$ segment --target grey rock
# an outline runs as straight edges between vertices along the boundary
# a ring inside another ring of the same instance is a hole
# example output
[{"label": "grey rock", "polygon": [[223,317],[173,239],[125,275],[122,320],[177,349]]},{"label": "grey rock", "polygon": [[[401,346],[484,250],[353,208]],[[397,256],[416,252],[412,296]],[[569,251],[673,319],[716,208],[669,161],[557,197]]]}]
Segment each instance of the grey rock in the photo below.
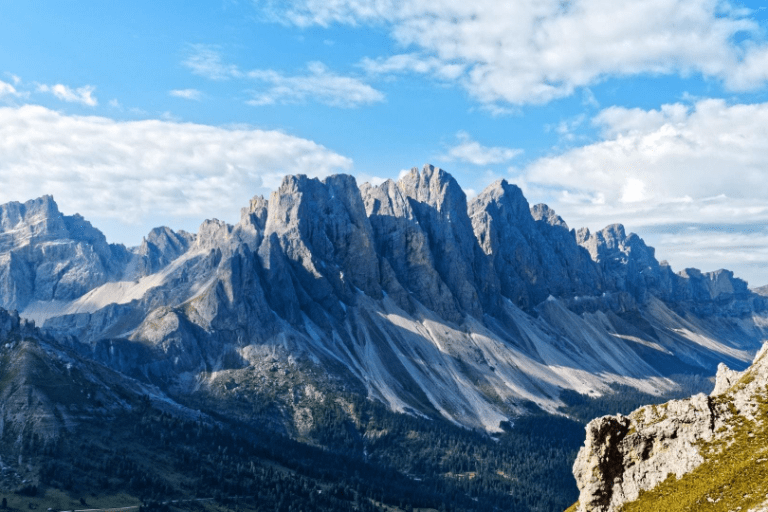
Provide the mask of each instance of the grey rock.
[{"label": "grey rock", "polygon": [[143,240],[136,252],[138,257],[136,273],[137,277],[153,274],[161,270],[188,250],[196,240],[196,236],[182,230],[177,233],[168,227],[162,226],[153,229]]},{"label": "grey rock", "polygon": [[475,273],[477,250],[477,241],[474,237],[465,194],[453,177],[441,169],[426,164],[420,173],[415,167],[398,181],[398,186],[409,202],[414,214],[427,237],[430,251],[438,273],[453,295],[461,312],[477,317],[482,317],[482,308],[480,298],[475,283]]},{"label": "grey rock", "polygon": [[[110,245],[86,223],[59,214],[51,199],[25,209],[17,204],[6,209],[3,234],[8,248],[0,257],[0,293],[40,300],[27,310],[51,308],[43,327],[58,336],[77,337],[82,352],[120,371],[182,395],[198,393],[201,380],[216,372],[259,372],[267,384],[287,371],[326,391],[354,390],[400,411],[431,416],[440,415],[469,428],[497,430],[499,422],[524,411],[520,404],[529,399],[549,411],[558,410],[560,390],[603,391],[620,381],[657,394],[675,385],[663,376],[681,371],[713,372],[719,360],[741,369],[768,333],[760,298],[728,272],[674,274],[640,238],[615,225],[595,234],[574,231],[546,205],[529,206],[519,188],[502,181],[494,184],[469,203],[454,179],[444,171],[428,166],[410,172],[398,182],[358,186],[350,176],[334,176],[321,180],[289,175],[269,199],[253,197],[234,226],[218,220],[204,221],[195,235],[163,228],[153,229],[140,247],[129,251]],[[59,263],[83,270],[74,280],[55,270]],[[71,281],[88,292],[79,296]],[[697,342],[705,335],[712,345]]]},{"label": "grey rock", "polygon": [[570,232],[564,221],[545,205],[540,205],[530,208],[520,189],[501,179],[487,188],[472,201],[470,210],[475,234],[485,255],[490,259],[500,285],[500,293],[524,309],[530,309],[550,296],[567,297],[578,295],[595,295],[601,291],[600,276],[588,253],[577,244],[574,233]]},{"label": "grey rock", "polygon": [[[422,304],[447,320],[456,322],[461,320],[460,309],[450,289],[442,279],[436,268],[428,237],[422,228],[407,197],[403,193],[400,186],[392,180],[388,180],[376,187],[367,184],[361,185],[361,193],[372,228],[377,253],[382,260],[384,281],[386,291],[397,298],[398,304],[407,311],[413,310],[410,300],[411,295]],[[407,289],[408,295],[402,292]]]},{"label": "grey rock", "polygon": [[646,406],[636,410],[628,416],[607,416],[593,420],[586,427],[586,440],[577,457],[573,470],[580,492],[578,511],[586,512],[611,512],[619,510],[626,503],[636,500],[642,491],[653,489],[672,474],[679,478],[695,469],[705,461],[701,451],[702,447],[719,439],[727,439],[734,424],[741,424],[746,420],[753,421],[760,415],[758,397],[762,396],[768,383],[768,343],[757,354],[752,365],[743,372],[733,372],[723,365],[718,368],[717,382],[711,396],[699,394],[685,400],[674,400],[658,406]]},{"label": "grey rock", "polygon": [[30,301],[71,300],[104,283],[121,276],[130,258],[130,253],[124,246],[108,244],[103,234],[78,215],[68,216],[61,215],[51,195],[23,203],[13,202],[0,206],[0,307],[22,310]]},{"label": "grey rock", "polygon": [[322,181],[301,176],[287,176],[270,200],[263,245],[277,243],[290,264],[295,281],[309,298],[338,320],[344,317],[344,311],[339,302],[354,304],[357,289],[374,298],[382,297],[378,261],[375,251],[371,225],[365,213],[365,208],[354,178],[337,174]]}]

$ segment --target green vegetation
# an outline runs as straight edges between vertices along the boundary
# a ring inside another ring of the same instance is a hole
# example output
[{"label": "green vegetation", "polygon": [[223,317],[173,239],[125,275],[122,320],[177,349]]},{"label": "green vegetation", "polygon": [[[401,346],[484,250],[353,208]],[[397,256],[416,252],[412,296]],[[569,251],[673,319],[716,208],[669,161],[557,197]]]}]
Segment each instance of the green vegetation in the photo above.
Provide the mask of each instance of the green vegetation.
[{"label": "green vegetation", "polygon": [[[36,467],[35,492],[23,488],[7,489],[9,510],[29,510],[29,503],[40,509],[70,510],[155,503],[194,498],[215,498],[215,502],[199,502],[183,506],[208,510],[217,507],[270,512],[321,511],[395,512],[400,511],[541,511],[562,510],[576,499],[577,491],[570,469],[583,437],[583,427],[574,421],[539,413],[520,418],[501,435],[493,438],[484,433],[466,430],[440,420],[428,420],[390,412],[383,405],[350,395],[341,400],[327,400],[313,410],[315,422],[310,435],[313,444],[301,443],[257,424],[235,423],[220,417],[218,424],[175,416],[152,407],[148,399],[134,403],[133,410],[99,422],[85,423],[53,441],[23,443],[25,465]],[[231,496],[252,496],[251,501],[232,503]]]},{"label": "green vegetation", "polygon": [[627,512],[642,511],[662,511],[675,512],[707,510],[714,511],[747,510],[765,502],[768,491],[768,426],[763,419],[768,413],[768,387],[755,399],[758,407],[757,422],[738,415],[733,417],[725,430],[720,432],[718,440],[708,443],[700,443],[699,447],[705,459],[704,463],[678,480],[674,475],[670,475],[663,483],[650,491],[642,492],[636,501],[625,504],[621,511]]}]

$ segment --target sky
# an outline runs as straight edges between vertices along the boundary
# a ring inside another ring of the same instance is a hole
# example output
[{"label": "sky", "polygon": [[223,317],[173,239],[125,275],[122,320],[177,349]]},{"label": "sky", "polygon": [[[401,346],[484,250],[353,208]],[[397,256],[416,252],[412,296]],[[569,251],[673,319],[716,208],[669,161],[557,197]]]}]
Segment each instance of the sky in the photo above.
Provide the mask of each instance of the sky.
[{"label": "sky", "polygon": [[451,172],[471,198],[499,178],[521,186],[530,204],[547,203],[573,228],[621,223],[644,238],[673,268],[730,269],[754,286],[768,284],[768,11],[763,3],[708,0],[283,0],[45,1],[5,0],[0,11],[0,204],[52,194],[64,214],[80,213],[105,233],[109,241],[134,246],[156,225],[195,232],[206,217],[237,223],[240,209],[255,195],[269,196],[286,174],[328,175],[341,172],[353,174],[360,183],[396,179],[405,170],[431,163]]}]

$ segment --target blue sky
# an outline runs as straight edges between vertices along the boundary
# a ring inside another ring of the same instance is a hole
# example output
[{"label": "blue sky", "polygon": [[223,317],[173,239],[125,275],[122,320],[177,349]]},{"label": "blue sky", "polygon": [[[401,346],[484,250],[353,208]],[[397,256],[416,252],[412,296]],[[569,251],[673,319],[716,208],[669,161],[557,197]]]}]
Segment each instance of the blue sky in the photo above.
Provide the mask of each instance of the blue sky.
[{"label": "blue sky", "polygon": [[768,284],[768,42],[765,7],[759,3],[729,3],[710,0],[577,0],[565,1],[363,0],[98,2],[84,1],[34,3],[8,0],[0,8],[0,150],[0,201],[21,200],[52,192],[64,213],[80,212],[115,241],[135,246],[155,224],[194,230],[207,216],[237,222],[239,209],[255,194],[267,195],[287,172],[322,176],[335,172],[353,173],[360,182],[396,178],[402,170],[430,162],[451,172],[471,196],[500,177],[521,185],[530,203],[547,202],[573,227],[599,228],[620,221],[657,247],[657,257],[669,260],[677,271],[692,265],[707,270],[728,267],[754,285]]}]

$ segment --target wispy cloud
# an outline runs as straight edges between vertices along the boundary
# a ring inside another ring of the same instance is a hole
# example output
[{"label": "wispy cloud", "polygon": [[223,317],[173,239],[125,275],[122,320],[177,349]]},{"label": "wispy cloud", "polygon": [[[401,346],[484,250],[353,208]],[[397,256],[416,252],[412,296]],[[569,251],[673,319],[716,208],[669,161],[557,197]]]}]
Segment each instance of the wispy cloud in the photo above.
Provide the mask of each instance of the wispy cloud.
[{"label": "wispy cloud", "polygon": [[82,104],[88,106],[97,106],[99,101],[92,95],[96,87],[88,85],[74,89],[62,84],[51,85],[41,84],[36,87],[38,92],[48,93],[52,94],[59,99],[63,101]]},{"label": "wispy cloud", "polygon": [[0,81],[0,98],[7,96],[16,96],[19,94],[14,86],[6,82]]},{"label": "wispy cloud", "polygon": [[381,73],[416,72],[453,80],[484,104],[539,104],[563,97],[610,77],[628,77],[651,73],[687,76],[697,74],[719,80],[728,88],[742,91],[764,86],[768,80],[768,43],[766,35],[747,9],[737,9],[724,2],[708,0],[647,0],[585,0],[578,2],[527,0],[500,3],[496,0],[444,0],[433,2],[418,0],[336,0],[329,2],[260,0],[257,5],[273,19],[303,27],[370,24],[386,27],[400,47],[415,50],[405,54],[379,56],[362,62],[367,69]]},{"label": "wispy cloud", "polygon": [[446,80],[454,80],[460,77],[464,72],[466,65],[459,63],[447,62],[439,58],[421,55],[413,53],[408,53],[373,59],[369,58],[364,58],[360,63],[361,67],[371,74],[388,74],[408,72],[423,74],[431,74],[439,78]]},{"label": "wispy cloud", "polygon": [[4,184],[0,191],[0,202],[30,199],[50,192],[67,211],[76,211],[93,220],[108,220],[126,225],[145,222],[169,222],[168,217],[201,219],[213,215],[229,219],[239,219],[239,209],[256,193],[264,193],[277,187],[286,172],[322,176],[352,168],[351,160],[311,141],[279,132],[246,128],[228,129],[198,124],[156,120],[121,122],[98,116],[70,116],[39,106],[24,106],[16,108],[0,108],[0,181]]},{"label": "wispy cloud", "polygon": [[199,101],[202,97],[201,91],[194,89],[178,89],[169,91],[169,95],[179,98],[183,98],[183,99]]},{"label": "wispy cloud", "polygon": [[457,140],[457,144],[449,148],[446,154],[441,157],[441,160],[450,161],[459,161],[479,166],[483,166],[493,164],[501,164],[509,161],[522,153],[523,150],[504,147],[490,147],[484,146],[472,139],[467,132],[461,131],[456,134]]},{"label": "wispy cloud", "polygon": [[241,77],[243,73],[234,65],[225,63],[222,58],[219,46],[211,45],[196,44],[191,46],[187,56],[183,63],[188,68],[195,74],[213,80],[226,80]]},{"label": "wispy cloud", "polygon": [[322,62],[309,62],[305,73],[293,75],[288,75],[278,70],[268,69],[241,70],[238,66],[226,63],[218,47],[209,45],[195,45],[184,63],[193,73],[214,80],[240,79],[265,86],[249,90],[252,97],[246,103],[255,106],[304,103],[310,101],[316,101],[333,107],[350,108],[383,101],[385,95],[357,77],[341,75],[330,70]]},{"label": "wispy cloud", "polygon": [[253,70],[246,75],[251,79],[267,84],[267,89],[255,91],[253,97],[248,103],[256,106],[280,103],[303,103],[311,99],[330,106],[348,108],[384,101],[384,94],[356,78],[335,74],[320,62],[310,62],[307,67],[307,74],[288,76],[273,70]]}]

